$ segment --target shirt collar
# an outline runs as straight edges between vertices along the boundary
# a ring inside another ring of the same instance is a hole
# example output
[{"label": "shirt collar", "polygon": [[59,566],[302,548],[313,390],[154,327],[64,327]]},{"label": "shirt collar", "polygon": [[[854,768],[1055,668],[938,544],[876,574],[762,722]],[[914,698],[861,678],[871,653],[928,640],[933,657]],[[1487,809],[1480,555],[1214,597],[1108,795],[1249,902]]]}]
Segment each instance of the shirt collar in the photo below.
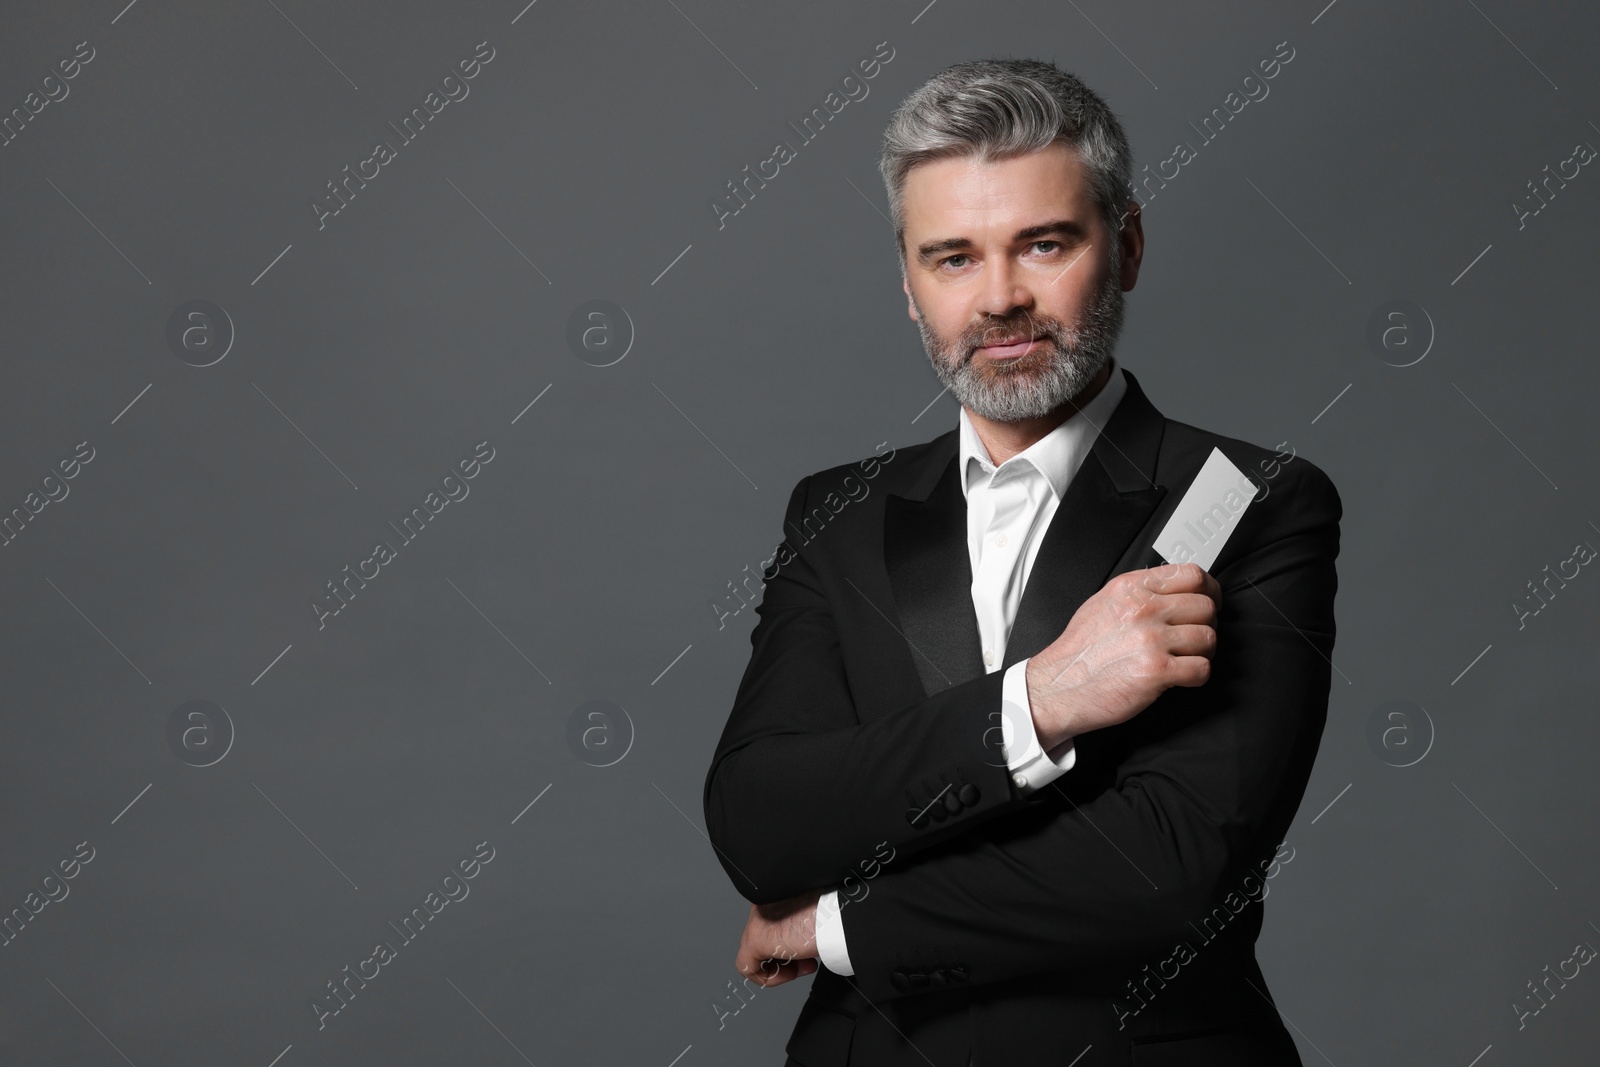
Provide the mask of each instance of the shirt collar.
[{"label": "shirt collar", "polygon": [[[1068,483],[1089,452],[1100,430],[1105,426],[1128,388],[1122,370],[1113,357],[1111,361],[1112,369],[1106,384],[1090,402],[1041,439],[1000,466],[1002,471],[1026,462],[1043,474],[1058,499],[1064,496]],[[970,484],[995,468],[964,407],[960,410],[959,423],[961,485],[964,497],[970,497]]]}]

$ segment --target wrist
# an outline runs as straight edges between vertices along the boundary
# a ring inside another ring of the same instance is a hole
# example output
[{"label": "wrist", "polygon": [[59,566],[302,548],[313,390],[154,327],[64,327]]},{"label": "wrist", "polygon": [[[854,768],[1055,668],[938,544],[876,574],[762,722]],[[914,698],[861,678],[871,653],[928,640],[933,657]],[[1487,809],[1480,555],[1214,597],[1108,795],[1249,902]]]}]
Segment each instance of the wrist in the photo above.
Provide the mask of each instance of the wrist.
[{"label": "wrist", "polygon": [[1053,691],[1036,681],[1036,672],[1047,670],[1046,666],[1034,659],[1029,661],[1025,674],[1031,718],[1041,747],[1047,754],[1067,740],[1077,735],[1080,731],[1074,728],[1070,710],[1065,707],[1064,693]]},{"label": "wrist", "polygon": [[791,942],[794,947],[795,959],[817,958],[817,914],[821,895],[820,891],[810,905],[797,912],[790,930]]}]

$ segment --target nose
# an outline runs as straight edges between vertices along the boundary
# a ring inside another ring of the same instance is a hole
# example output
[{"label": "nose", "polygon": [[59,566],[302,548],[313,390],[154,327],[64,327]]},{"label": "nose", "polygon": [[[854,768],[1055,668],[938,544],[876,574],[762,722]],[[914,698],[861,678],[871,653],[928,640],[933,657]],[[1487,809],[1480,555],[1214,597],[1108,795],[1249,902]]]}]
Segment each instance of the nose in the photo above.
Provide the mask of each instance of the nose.
[{"label": "nose", "polygon": [[981,289],[975,312],[986,318],[1006,320],[1017,308],[1032,309],[1034,302],[1031,294],[1022,283],[1015,264],[1007,256],[992,257],[985,263]]}]

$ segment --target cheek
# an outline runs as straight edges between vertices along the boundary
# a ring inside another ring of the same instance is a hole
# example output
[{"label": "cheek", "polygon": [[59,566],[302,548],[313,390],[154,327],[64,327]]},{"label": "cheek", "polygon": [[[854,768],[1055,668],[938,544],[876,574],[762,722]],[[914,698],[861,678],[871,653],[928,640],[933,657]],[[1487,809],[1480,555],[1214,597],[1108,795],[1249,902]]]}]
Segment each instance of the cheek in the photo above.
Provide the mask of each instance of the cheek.
[{"label": "cheek", "polygon": [[1039,301],[1041,306],[1061,322],[1070,324],[1078,319],[1088,309],[1094,306],[1110,275],[1105,273],[1096,274],[1088,271],[1080,272],[1074,268],[1068,270],[1054,285],[1050,285]]},{"label": "cheek", "polygon": [[923,320],[939,336],[948,338],[958,336],[972,319],[968,300],[952,293],[930,293],[926,298],[920,297],[918,303]]},{"label": "cheek", "polygon": [[971,317],[964,317],[958,313],[954,314],[948,312],[935,318],[931,323],[935,335],[945,347],[954,349],[962,345],[964,335],[972,326]]}]

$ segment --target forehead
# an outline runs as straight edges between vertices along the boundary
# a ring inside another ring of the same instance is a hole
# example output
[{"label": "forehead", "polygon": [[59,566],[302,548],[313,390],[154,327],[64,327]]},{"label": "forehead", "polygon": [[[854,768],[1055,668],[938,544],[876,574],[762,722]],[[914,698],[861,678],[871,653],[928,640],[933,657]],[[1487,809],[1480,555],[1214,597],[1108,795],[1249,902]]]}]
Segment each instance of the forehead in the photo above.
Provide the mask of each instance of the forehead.
[{"label": "forehead", "polygon": [[1085,219],[1095,208],[1087,171],[1074,148],[1059,142],[1038,151],[1003,161],[980,162],[975,156],[952,157],[917,165],[907,175],[903,191],[903,214],[908,235],[928,236],[930,230],[954,227],[981,228],[1012,225],[1046,213]]}]

